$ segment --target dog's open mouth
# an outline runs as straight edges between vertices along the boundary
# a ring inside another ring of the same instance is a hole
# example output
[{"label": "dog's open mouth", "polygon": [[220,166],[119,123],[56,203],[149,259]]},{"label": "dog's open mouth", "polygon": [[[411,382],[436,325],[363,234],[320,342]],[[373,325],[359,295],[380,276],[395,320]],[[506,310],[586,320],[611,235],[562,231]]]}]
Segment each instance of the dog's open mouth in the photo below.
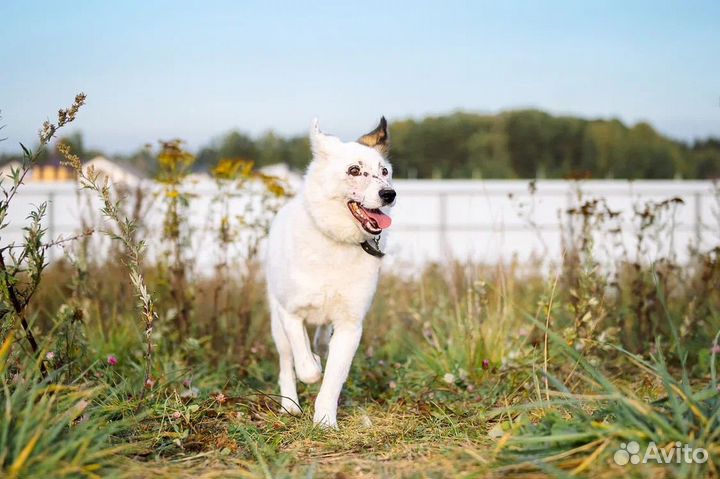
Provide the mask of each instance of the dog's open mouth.
[{"label": "dog's open mouth", "polygon": [[378,209],[369,209],[365,208],[357,202],[350,200],[347,204],[350,211],[355,218],[368,233],[375,235],[380,234],[382,230],[388,228],[391,224],[392,221],[390,217]]}]

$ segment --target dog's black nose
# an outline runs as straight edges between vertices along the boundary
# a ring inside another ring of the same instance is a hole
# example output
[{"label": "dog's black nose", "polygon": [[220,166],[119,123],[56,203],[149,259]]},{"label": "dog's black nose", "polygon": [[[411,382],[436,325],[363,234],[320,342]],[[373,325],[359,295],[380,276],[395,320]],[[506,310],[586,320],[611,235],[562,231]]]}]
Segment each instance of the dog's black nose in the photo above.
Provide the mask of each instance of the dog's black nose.
[{"label": "dog's black nose", "polygon": [[383,201],[386,205],[392,203],[396,197],[396,191],[393,189],[383,189],[378,192],[379,196]]}]

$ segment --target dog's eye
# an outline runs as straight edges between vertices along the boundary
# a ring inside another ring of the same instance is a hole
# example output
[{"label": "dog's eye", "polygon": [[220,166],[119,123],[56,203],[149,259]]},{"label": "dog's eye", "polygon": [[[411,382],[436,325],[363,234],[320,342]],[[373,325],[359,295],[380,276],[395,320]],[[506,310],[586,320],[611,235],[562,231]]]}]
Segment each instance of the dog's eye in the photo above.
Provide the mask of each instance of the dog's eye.
[{"label": "dog's eye", "polygon": [[348,170],[348,174],[354,176],[359,176],[361,171],[360,170],[359,166],[353,165]]},{"label": "dog's eye", "polygon": [[389,173],[387,168],[383,168],[382,170],[382,174],[383,176],[387,176],[388,174]]}]

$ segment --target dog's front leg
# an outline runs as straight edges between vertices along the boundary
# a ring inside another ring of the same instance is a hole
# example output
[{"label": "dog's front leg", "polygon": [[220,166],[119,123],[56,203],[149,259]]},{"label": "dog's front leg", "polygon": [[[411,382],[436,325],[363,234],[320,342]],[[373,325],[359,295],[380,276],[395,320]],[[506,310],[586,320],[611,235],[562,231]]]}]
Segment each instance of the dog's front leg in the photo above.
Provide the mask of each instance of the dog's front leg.
[{"label": "dog's front leg", "polygon": [[355,324],[341,324],[336,326],[330,341],[328,359],[326,365],[323,381],[315,403],[314,423],[327,427],[337,428],[337,422],[336,417],[338,400],[343,385],[347,378],[352,361],[360,341],[362,333],[362,322]]},{"label": "dog's front leg", "polygon": [[300,415],[302,412],[299,406],[299,401],[296,386],[296,376],[294,370],[294,364],[293,355],[290,343],[284,330],[280,318],[274,313],[271,322],[271,328],[272,334],[279,356],[279,380],[278,382],[280,387],[282,412],[288,413],[294,415]]},{"label": "dog's front leg", "polygon": [[320,358],[312,352],[308,335],[304,324],[302,318],[284,311],[283,312],[282,318],[284,330],[290,343],[293,355],[295,371],[298,379],[304,383],[311,384],[320,380],[322,376],[322,370]]}]

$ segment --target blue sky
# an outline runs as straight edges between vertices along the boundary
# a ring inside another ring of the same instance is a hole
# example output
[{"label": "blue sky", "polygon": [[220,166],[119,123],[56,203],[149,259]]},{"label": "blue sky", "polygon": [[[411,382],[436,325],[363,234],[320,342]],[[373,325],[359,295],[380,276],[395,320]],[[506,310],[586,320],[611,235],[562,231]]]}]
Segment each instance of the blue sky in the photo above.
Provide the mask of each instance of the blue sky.
[{"label": "blue sky", "polygon": [[18,140],[32,144],[39,125],[82,90],[89,100],[73,128],[83,130],[87,144],[112,152],[127,152],[160,138],[182,137],[194,148],[235,127],[257,135],[271,128],[283,134],[303,134],[314,116],[319,117],[322,129],[350,139],[373,127],[382,113],[391,120],[461,110],[484,112],[530,107],[590,117],[618,117],[627,122],[648,120],[665,134],[684,139],[720,134],[720,2],[607,1],[427,2],[354,2],[124,1],[120,2],[3,0],[0,4],[0,108],[6,128],[0,132],[8,141],[0,142],[0,151],[16,151]]}]

